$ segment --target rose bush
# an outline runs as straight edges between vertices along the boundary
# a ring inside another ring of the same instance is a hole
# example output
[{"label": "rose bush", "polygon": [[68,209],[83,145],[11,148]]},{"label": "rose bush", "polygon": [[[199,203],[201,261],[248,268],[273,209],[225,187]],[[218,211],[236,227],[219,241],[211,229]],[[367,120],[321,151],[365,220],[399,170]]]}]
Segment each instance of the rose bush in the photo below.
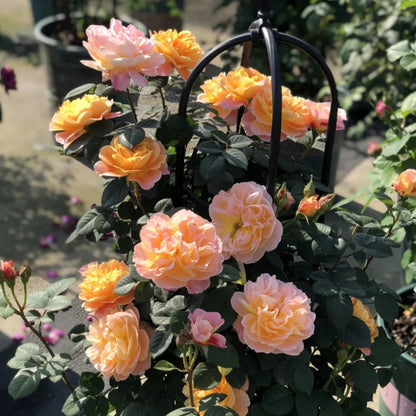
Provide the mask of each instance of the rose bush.
[{"label": "rose bush", "polygon": [[[83,370],[76,386],[69,379],[66,371],[72,356],[55,352],[42,333],[44,324],[52,321],[56,313],[72,305],[65,293],[75,279],[60,280],[43,291],[29,291],[30,268],[17,269],[9,259],[0,263],[1,316],[19,315],[41,344],[22,344],[8,365],[18,370],[8,389],[16,399],[34,392],[42,379],[62,380],[71,390],[62,410],[66,416],[128,415],[177,416],[321,415],[366,416],[373,413],[366,407],[379,385],[386,384],[394,372],[390,368],[402,351],[377,325],[366,304],[372,304],[385,321],[393,320],[398,310],[396,293],[370,276],[368,266],[374,259],[390,257],[403,229],[413,224],[411,206],[414,202],[412,175],[388,183],[390,187],[372,194],[388,207],[382,220],[347,210],[343,200],[333,206],[335,195],[314,176],[305,156],[312,150],[318,151],[326,140],[329,104],[295,96],[282,85],[282,136],[271,137],[271,78],[253,68],[242,67],[201,80],[201,89],[194,89],[186,118],[171,111],[184,84],[178,77],[192,79],[188,72],[203,53],[189,32],[157,32],[147,39],[139,30],[113,19],[110,28],[91,26],[85,46],[93,58],[85,64],[101,71],[104,84],[82,86],[70,92],[50,124],[64,155],[74,157],[95,170],[105,181],[101,201],[82,216],[67,240],[72,243],[80,237],[96,243],[104,237],[113,239],[114,259],[89,264],[80,269],[79,297],[88,320],[75,326],[68,335],[84,352],[94,370]],[[271,142],[301,146],[300,154],[290,153],[271,161],[279,167],[273,186],[266,188]],[[346,114],[338,108],[336,128],[342,129]],[[125,95],[128,106],[111,97],[116,90]]]}]

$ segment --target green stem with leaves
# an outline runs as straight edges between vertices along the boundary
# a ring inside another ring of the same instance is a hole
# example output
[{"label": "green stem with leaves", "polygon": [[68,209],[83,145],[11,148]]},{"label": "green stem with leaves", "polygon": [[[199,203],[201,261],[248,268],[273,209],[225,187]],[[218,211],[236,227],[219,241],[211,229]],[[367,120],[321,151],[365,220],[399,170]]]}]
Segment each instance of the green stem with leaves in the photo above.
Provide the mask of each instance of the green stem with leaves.
[{"label": "green stem with leaves", "polygon": [[193,376],[194,368],[199,352],[199,346],[189,345],[187,351],[184,347],[182,350],[184,368],[188,374],[187,380],[189,389],[189,395],[190,403],[191,407],[195,407],[194,392]]},{"label": "green stem with leaves", "polygon": [[133,101],[130,93],[128,89],[128,87],[125,91],[126,93],[127,99],[129,103],[129,105],[131,109],[133,118],[135,123],[139,122],[138,121],[138,120],[135,107],[133,103]]},{"label": "green stem with leaves", "polygon": [[351,352],[344,357],[339,358],[328,379],[324,385],[322,390],[327,390],[329,386],[340,373],[347,363],[351,360],[355,353],[357,349],[356,347],[352,347],[352,348]]}]

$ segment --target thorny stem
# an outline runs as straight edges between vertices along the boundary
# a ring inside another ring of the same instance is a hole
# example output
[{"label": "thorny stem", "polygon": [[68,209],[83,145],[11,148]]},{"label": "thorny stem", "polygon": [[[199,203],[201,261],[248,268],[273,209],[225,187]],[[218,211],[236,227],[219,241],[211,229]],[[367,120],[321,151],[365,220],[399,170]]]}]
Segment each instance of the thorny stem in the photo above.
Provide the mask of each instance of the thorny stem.
[{"label": "thorny stem", "polygon": [[343,359],[339,360],[333,369],[330,375],[330,376],[323,387],[323,390],[327,390],[327,389],[331,383],[342,370],[347,363],[348,363],[355,353],[357,349],[356,347],[352,348],[352,352]]},{"label": "thorny stem", "polygon": [[191,344],[188,348],[189,360],[188,360],[186,352],[188,352],[184,349],[182,349],[183,361],[184,367],[188,374],[187,380],[188,382],[190,403],[191,407],[195,407],[194,392],[193,377],[194,367],[199,351],[199,346],[195,346],[195,350]]},{"label": "thorny stem", "polygon": [[137,206],[141,209],[142,213],[146,216],[148,215],[143,205],[141,200],[140,191],[138,186],[136,182],[132,182],[133,186],[133,192]]},{"label": "thorny stem", "polygon": [[128,88],[125,90],[126,94],[129,104],[130,107],[132,112],[133,118],[135,123],[139,122],[138,121],[134,104],[133,103],[130,93],[128,89]]},{"label": "thorny stem", "polygon": [[161,99],[163,108],[166,108],[166,103],[162,88],[159,88],[159,92]]}]

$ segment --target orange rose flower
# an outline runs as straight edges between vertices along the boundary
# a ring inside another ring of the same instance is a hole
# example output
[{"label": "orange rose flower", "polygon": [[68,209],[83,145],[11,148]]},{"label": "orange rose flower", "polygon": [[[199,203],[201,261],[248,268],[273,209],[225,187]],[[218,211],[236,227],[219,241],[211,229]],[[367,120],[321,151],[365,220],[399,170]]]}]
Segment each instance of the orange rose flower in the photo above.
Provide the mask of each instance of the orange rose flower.
[{"label": "orange rose flower", "polygon": [[[373,343],[375,339],[379,334],[377,324],[370,311],[368,307],[362,303],[362,301],[354,297],[350,297],[353,305],[353,315],[361,320],[366,324],[369,329],[371,338],[371,342]],[[367,355],[371,353],[369,348],[361,348],[362,352]]]},{"label": "orange rose flower", "polygon": [[286,283],[276,279],[276,277],[265,273],[260,275],[255,282],[249,280],[244,286],[244,292],[235,292],[231,299],[231,305],[238,314],[234,326],[241,342],[257,352],[278,354],[282,353],[294,356],[299,355],[304,349],[303,341],[313,335],[315,315],[310,308],[310,299],[290,281]]},{"label": "orange rose flower", "polygon": [[[212,389],[207,390],[197,389],[193,389],[194,402],[197,409],[200,401],[204,398],[212,394],[226,394],[227,396],[224,400],[218,403],[218,405],[226,406],[232,409],[240,416],[245,416],[248,412],[248,408],[250,404],[250,400],[246,392],[248,389],[248,379],[246,382],[240,389],[232,387],[227,381],[225,376],[223,376],[219,384]],[[185,406],[190,406],[189,391],[189,387],[186,383],[182,391],[187,398],[185,402]],[[199,411],[201,416],[205,415],[205,411]]]},{"label": "orange rose flower", "polygon": [[[265,141],[270,142],[272,122],[272,90],[271,79],[269,76],[262,87],[254,97],[242,119],[242,124],[248,136],[256,135]],[[285,140],[287,136],[296,137],[301,137],[305,135],[311,123],[311,113],[305,99],[293,96],[288,88],[282,86],[282,104],[281,141]]]},{"label": "orange rose flower", "polygon": [[185,287],[190,294],[199,293],[208,288],[210,282],[209,278],[222,272],[222,264],[223,260],[221,239],[217,236],[214,225],[189,210],[183,209],[174,214],[171,218],[165,214],[159,213],[154,214],[140,232],[140,242],[135,246],[133,259],[138,273],[147,279],[151,279],[158,287],[172,291]]},{"label": "orange rose flower", "polygon": [[395,189],[401,196],[406,197],[412,197],[416,196],[416,169],[408,169],[400,173],[397,180],[392,184]]},{"label": "orange rose flower", "polygon": [[229,191],[220,191],[213,199],[209,207],[209,214],[223,243],[223,254],[226,259],[232,256],[238,261],[246,264],[258,261],[266,251],[274,250],[281,240],[283,229],[280,221],[276,218],[272,200],[265,187],[252,182],[235,183]]},{"label": "orange rose flower", "polygon": [[119,305],[125,305],[131,302],[134,298],[134,290],[125,295],[119,295],[114,292],[114,288],[121,278],[129,274],[129,266],[123,262],[114,259],[107,262],[100,263],[92,262],[79,269],[84,280],[80,284],[80,290],[79,299],[84,301],[82,305],[86,311],[90,312],[96,315],[100,315],[107,309]]},{"label": "orange rose flower", "polygon": [[116,381],[126,380],[130,375],[142,375],[151,365],[151,357],[149,349],[150,342],[149,337],[145,329],[141,328],[139,311],[134,306],[130,305],[123,311],[116,308],[106,315],[98,319],[94,319],[89,328],[89,332],[86,338],[92,345],[85,350],[86,355],[97,370],[102,373],[105,377],[110,378],[112,375]]},{"label": "orange rose flower", "polygon": [[99,120],[113,118],[119,116],[121,112],[115,112],[111,113],[111,108],[113,104],[113,100],[93,94],[85,94],[83,97],[72,100],[65,100],[58,110],[53,116],[49,126],[49,131],[60,131],[55,136],[56,141],[64,146],[65,150],[69,145],[86,132],[85,127]]},{"label": "orange rose flower", "polygon": [[96,162],[93,169],[101,176],[120,177],[127,177],[127,180],[136,182],[145,190],[151,189],[158,180],[160,180],[161,176],[169,173],[166,158],[166,152],[164,146],[158,141],[147,137],[141,142],[131,149],[121,144],[117,134],[112,140],[111,144],[101,148],[99,155],[100,161]]},{"label": "orange rose flower", "polygon": [[179,31],[170,29],[165,31],[159,31],[152,34],[152,36],[155,40],[155,51],[162,53],[167,63],[161,65],[159,68],[163,68],[165,74],[172,74],[174,69],[176,69],[181,77],[186,80],[190,74],[190,70],[194,68],[203,55],[203,51],[197,43],[195,38],[190,31]]},{"label": "orange rose flower", "polygon": [[198,100],[205,103],[210,103],[214,109],[218,111],[219,116],[225,120],[230,126],[236,123],[237,110],[242,106],[247,106],[251,98],[256,95],[266,78],[263,74],[252,68],[239,67],[237,70],[226,73],[221,73],[217,76],[209,80],[205,81],[201,87],[204,92],[198,96]]}]

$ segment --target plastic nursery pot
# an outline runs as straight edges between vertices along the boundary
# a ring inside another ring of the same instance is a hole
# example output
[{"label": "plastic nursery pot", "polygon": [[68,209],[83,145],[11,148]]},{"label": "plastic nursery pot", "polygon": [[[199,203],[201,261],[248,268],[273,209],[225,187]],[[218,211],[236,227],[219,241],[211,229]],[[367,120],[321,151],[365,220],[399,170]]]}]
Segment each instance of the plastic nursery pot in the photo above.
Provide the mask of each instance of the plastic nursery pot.
[{"label": "plastic nursery pot", "polygon": [[[46,67],[48,87],[48,96],[52,113],[56,111],[67,93],[71,90],[84,84],[101,82],[101,73],[82,64],[80,60],[90,60],[91,58],[87,51],[83,46],[73,45],[64,45],[50,36],[54,31],[56,24],[64,20],[64,13],[47,17],[34,24],[34,35],[40,46],[42,60]],[[148,32],[146,26],[137,20],[126,18],[121,19],[124,24],[133,24],[145,33]],[[73,17],[80,17],[80,13],[74,13]]]},{"label": "plastic nursery pot", "polygon": [[[379,402],[379,413],[383,416],[411,416],[416,415],[416,358],[406,353],[404,353],[400,356],[398,365],[404,369],[407,369],[406,373],[410,376],[407,378],[405,374],[401,381],[401,393],[397,388],[393,380],[384,387],[380,389]],[[416,284],[412,284],[399,289],[397,293],[401,295],[412,292],[416,286]],[[389,336],[389,332],[385,325],[384,321],[378,316],[378,325],[384,328]]]}]

